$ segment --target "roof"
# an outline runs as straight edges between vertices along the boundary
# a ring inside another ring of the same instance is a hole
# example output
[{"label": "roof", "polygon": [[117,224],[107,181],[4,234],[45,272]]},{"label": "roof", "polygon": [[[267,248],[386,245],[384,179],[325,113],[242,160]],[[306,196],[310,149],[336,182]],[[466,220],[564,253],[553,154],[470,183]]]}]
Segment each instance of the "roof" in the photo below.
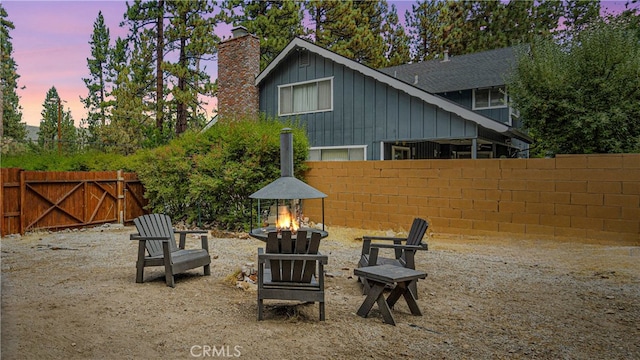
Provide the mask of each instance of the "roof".
[{"label": "roof", "polygon": [[[505,85],[505,77],[515,65],[517,58],[518,50],[522,46],[512,46],[514,47],[503,48],[470,54],[455,56],[448,55],[448,61],[440,59],[402,65],[381,69],[380,71],[432,93],[441,93],[454,91]],[[417,76],[417,84],[415,82]]]},{"label": "roof", "polygon": [[408,82],[362,64],[300,38],[296,37],[289,43],[267,67],[256,77],[255,84],[257,86],[295,50],[301,48],[333,61],[364,75],[375,79],[391,87],[404,92],[411,96],[418,98],[445,111],[453,113],[464,119],[475,123],[485,128],[501,133],[518,138],[530,143],[531,139],[521,133],[516,131],[511,127],[505,124],[475,112],[454,102],[415,86]]}]

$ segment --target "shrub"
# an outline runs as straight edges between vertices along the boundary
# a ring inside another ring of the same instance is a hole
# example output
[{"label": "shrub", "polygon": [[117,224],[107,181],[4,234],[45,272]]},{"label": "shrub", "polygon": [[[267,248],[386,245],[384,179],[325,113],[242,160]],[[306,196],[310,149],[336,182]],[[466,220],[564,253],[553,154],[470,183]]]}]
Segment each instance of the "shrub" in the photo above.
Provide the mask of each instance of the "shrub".
[{"label": "shrub", "polygon": [[14,167],[26,170],[39,171],[112,171],[119,170],[132,171],[132,159],[118,154],[104,153],[94,150],[82,153],[70,154],[59,154],[55,151],[36,151],[32,149],[32,151],[24,153],[12,155],[2,155],[2,168],[9,168]]},{"label": "shrub", "polygon": [[149,201],[149,211],[167,213],[175,220],[185,220],[189,222],[200,220],[210,223],[217,227],[229,230],[241,230],[246,228],[250,220],[251,212],[249,195],[276,179],[280,176],[280,133],[283,127],[293,128],[294,165],[296,177],[300,178],[304,171],[304,162],[308,153],[308,141],[304,130],[295,124],[284,124],[280,121],[265,119],[258,121],[248,119],[237,122],[217,124],[204,133],[187,132],[167,145],[151,150],[144,150],[137,154],[134,167],[146,190],[146,196]]}]

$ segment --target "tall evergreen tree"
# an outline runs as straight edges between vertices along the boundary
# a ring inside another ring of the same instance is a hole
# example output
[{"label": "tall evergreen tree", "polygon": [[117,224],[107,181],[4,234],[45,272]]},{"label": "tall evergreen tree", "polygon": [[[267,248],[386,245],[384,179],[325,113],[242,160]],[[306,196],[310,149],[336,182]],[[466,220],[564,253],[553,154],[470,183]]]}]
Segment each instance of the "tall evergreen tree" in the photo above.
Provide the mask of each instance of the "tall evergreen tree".
[{"label": "tall evergreen tree", "polygon": [[364,1],[342,0],[338,1],[328,0],[309,0],[305,6],[312,23],[310,34],[316,43],[339,54],[374,68],[381,67],[386,64],[385,53],[385,45],[382,36],[383,30],[382,25],[387,9],[386,1]]},{"label": "tall evergreen tree", "polygon": [[524,1],[512,0],[505,2],[494,0],[489,1],[473,0],[456,1],[448,0],[423,1],[413,6],[412,11],[406,14],[408,31],[413,40],[413,60],[418,61],[436,58],[446,51],[453,55],[467,54],[531,42],[537,36],[550,36],[557,27],[564,13],[563,3],[558,0]]},{"label": "tall evergreen tree", "polygon": [[165,99],[164,92],[165,84],[162,66],[164,59],[164,52],[165,46],[164,31],[165,1],[161,0],[144,2],[141,0],[135,0],[132,5],[127,4],[127,10],[123,24],[128,24],[130,29],[130,41],[136,42],[138,47],[146,46],[142,43],[143,37],[146,39],[152,39],[155,45],[155,99],[156,103],[155,110],[156,127],[161,133],[164,129]]},{"label": "tall evergreen tree", "polygon": [[155,74],[152,64],[154,50],[151,39],[147,38],[147,34],[140,34],[140,41],[132,43],[120,38],[116,40],[115,46],[111,50],[111,54],[108,66],[108,76],[112,86],[109,96],[108,104],[111,114],[110,122],[101,131],[100,141],[106,150],[130,154],[144,145],[149,135],[151,135],[151,144],[157,143],[154,119],[153,115],[155,106],[152,95],[155,82]]},{"label": "tall evergreen tree", "polygon": [[[171,136],[171,128],[175,129],[176,135],[184,132],[188,127],[201,125],[205,120],[204,114],[199,112],[206,98],[214,95],[215,87],[200,65],[201,61],[211,59],[216,53],[219,40],[214,33],[214,28],[221,19],[221,15],[214,15],[214,5],[209,1],[204,0],[192,1],[162,0],[144,2],[137,0],[129,7],[123,23],[129,25],[130,31],[129,40],[137,50],[154,49],[153,63],[144,64],[145,56],[135,61],[141,66],[152,67],[155,72],[155,91],[152,98],[155,103],[156,130],[150,135],[153,139],[151,143],[161,142]],[[139,55],[147,54],[147,50],[135,52]],[[152,39],[150,44],[146,43],[143,39]],[[134,76],[135,71],[129,75]]]},{"label": "tall evergreen tree", "polygon": [[0,127],[0,138],[9,137],[17,141],[21,142],[26,140],[26,124],[22,122],[22,109],[19,103],[19,97],[16,91],[18,86],[17,83],[19,76],[17,72],[17,65],[12,56],[13,48],[11,41],[10,30],[15,29],[14,24],[8,18],[8,14],[0,3],[0,102],[2,105],[0,108],[0,119],[2,123]]},{"label": "tall evergreen tree", "polygon": [[167,74],[174,83],[171,92],[176,111],[176,118],[175,133],[179,134],[187,130],[190,124],[194,126],[203,125],[204,117],[198,115],[198,109],[202,106],[201,96],[213,96],[214,88],[209,76],[199,68],[200,61],[211,59],[217,51],[217,46],[220,40],[214,33],[214,29],[217,23],[217,18],[209,15],[214,12],[213,6],[207,1],[168,1],[167,8],[170,18],[165,36],[168,47],[170,51],[175,49],[178,53],[178,62],[164,61],[162,65]]},{"label": "tall evergreen tree", "polygon": [[38,144],[45,150],[53,150],[60,148],[66,152],[77,150],[77,144],[78,136],[70,110],[63,110],[63,101],[60,97],[55,87],[51,87],[48,91],[46,95],[41,113],[40,129],[38,135]]},{"label": "tall evergreen tree", "polygon": [[399,23],[399,19],[396,6],[392,5],[390,10],[386,17],[386,21],[383,26],[384,32],[383,31],[384,42],[386,46],[385,53],[387,59],[386,66],[395,66],[405,64],[411,60],[410,45],[410,39],[401,23]]},{"label": "tall evergreen tree", "polygon": [[260,64],[261,69],[264,69],[294,37],[304,35],[304,28],[302,22],[303,14],[300,2],[283,0],[253,0],[247,1],[237,0],[234,2],[227,2],[226,6],[234,8],[232,19],[233,23],[244,26],[248,32],[257,36],[260,40],[260,51],[261,55]]},{"label": "tall evergreen tree", "polygon": [[87,97],[81,99],[87,112],[87,118],[82,121],[86,124],[89,132],[89,140],[92,144],[97,141],[99,128],[104,127],[107,123],[108,114],[106,113],[107,105],[106,101],[107,85],[107,66],[109,59],[110,48],[109,47],[110,39],[109,30],[104,23],[104,18],[100,10],[94,23],[93,32],[89,43],[91,47],[91,54],[92,58],[87,58],[87,63],[90,75],[90,77],[82,78],[88,90]]},{"label": "tall evergreen tree", "polygon": [[[407,31],[412,40],[412,57],[413,61],[421,61],[433,59],[442,54],[445,49],[455,53],[455,49],[451,49],[453,42],[448,40],[449,35],[454,37],[467,31],[464,26],[464,12],[461,4],[455,3],[449,4],[443,0],[432,1],[422,0],[413,5],[411,11],[405,12],[405,19],[407,27]],[[449,16],[452,11],[454,15]]]}]

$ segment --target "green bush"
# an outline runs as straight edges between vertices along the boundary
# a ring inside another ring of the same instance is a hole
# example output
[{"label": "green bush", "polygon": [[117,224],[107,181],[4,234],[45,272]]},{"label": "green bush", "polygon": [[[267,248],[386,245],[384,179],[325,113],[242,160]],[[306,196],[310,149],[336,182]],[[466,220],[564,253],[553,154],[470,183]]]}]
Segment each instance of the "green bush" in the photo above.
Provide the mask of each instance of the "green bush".
[{"label": "green bush", "polygon": [[2,155],[1,162],[2,168],[20,168],[25,170],[38,171],[111,171],[119,170],[132,171],[133,158],[111,153],[105,153],[97,151],[90,151],[82,153],[68,154],[63,154],[59,155],[56,151],[35,151],[31,151],[14,155]]},{"label": "green bush", "polygon": [[149,211],[167,213],[175,220],[185,220],[189,222],[200,220],[228,230],[246,230],[251,216],[249,195],[276,179],[280,176],[280,132],[285,126],[293,129],[294,166],[296,177],[300,178],[305,170],[304,165],[308,152],[308,141],[305,130],[294,124],[287,124],[274,120],[262,119],[261,121],[249,120],[230,123],[218,123],[204,133],[187,132],[167,145],[151,150],[143,150],[137,154],[134,167],[146,190],[146,196],[149,201]]}]

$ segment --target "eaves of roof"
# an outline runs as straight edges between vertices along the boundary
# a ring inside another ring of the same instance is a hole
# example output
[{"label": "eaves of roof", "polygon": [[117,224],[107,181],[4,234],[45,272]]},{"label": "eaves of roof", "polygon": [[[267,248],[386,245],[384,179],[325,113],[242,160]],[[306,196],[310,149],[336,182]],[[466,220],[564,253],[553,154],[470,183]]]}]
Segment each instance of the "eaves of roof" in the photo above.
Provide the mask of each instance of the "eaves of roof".
[{"label": "eaves of roof", "polygon": [[256,78],[255,83],[257,87],[289,54],[297,48],[303,48],[311,52],[345,66],[364,75],[375,79],[391,87],[404,92],[411,96],[418,98],[441,109],[455,114],[459,116],[463,119],[471,121],[485,128],[501,133],[508,133],[512,128],[505,124],[476,113],[469,109],[449,100],[426,91],[385,73],[354,61],[300,38],[294,38],[262,72]]}]

